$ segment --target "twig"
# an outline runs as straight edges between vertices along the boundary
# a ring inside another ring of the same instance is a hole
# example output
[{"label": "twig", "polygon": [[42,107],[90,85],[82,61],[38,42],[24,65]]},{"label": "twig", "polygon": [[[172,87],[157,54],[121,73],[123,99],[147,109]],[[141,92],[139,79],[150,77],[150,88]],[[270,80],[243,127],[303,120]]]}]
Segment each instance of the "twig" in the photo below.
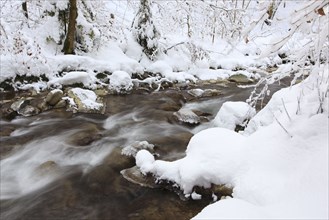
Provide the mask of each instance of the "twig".
[{"label": "twig", "polygon": [[288,117],[290,122],[291,122],[291,118],[286,108],[283,98],[281,98],[282,103],[285,111]]},{"label": "twig", "polygon": [[298,104],[296,114],[297,116],[299,114],[301,110],[300,105],[301,104],[302,92],[301,92],[299,96],[297,98]]},{"label": "twig", "polygon": [[167,53],[167,51],[179,45],[187,43],[184,41],[176,44],[175,44],[164,50],[164,53]]},{"label": "twig", "polygon": [[292,138],[293,137],[282,124],[281,124],[272,111],[271,112],[272,114],[275,119],[282,129],[287,133],[290,138]]},{"label": "twig", "polygon": [[325,93],[323,91],[322,93],[322,97],[321,95],[319,85],[318,87],[318,96],[320,105],[318,109],[317,114],[320,114],[318,113],[322,114],[324,112],[323,107],[323,105],[325,97]]}]

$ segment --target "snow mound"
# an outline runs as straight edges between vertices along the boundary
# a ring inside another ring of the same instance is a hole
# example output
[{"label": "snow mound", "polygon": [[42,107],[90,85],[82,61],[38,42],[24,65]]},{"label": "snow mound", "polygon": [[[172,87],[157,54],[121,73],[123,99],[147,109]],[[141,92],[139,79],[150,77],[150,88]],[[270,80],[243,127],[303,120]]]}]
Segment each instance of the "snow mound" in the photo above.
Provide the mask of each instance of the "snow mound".
[{"label": "snow mound", "polygon": [[65,73],[64,74],[62,77],[56,77],[51,80],[48,84],[49,85],[71,85],[77,83],[82,83],[85,85],[91,84],[89,83],[92,82],[91,76],[87,72],[81,71],[74,71]]},{"label": "snow mound", "polygon": [[212,122],[214,126],[219,127],[227,128],[228,129],[233,130],[235,129],[237,125],[242,125],[246,120],[250,119],[256,114],[256,110],[244,102],[225,102],[222,106],[221,108]]},{"label": "snow mound", "polygon": [[142,173],[145,174],[147,173],[152,165],[152,164],[155,160],[153,155],[148,151],[143,149],[144,150],[140,150],[136,155],[136,163],[137,167],[139,167]]},{"label": "snow mound", "polygon": [[110,89],[115,91],[118,93],[124,93],[129,91],[132,90],[133,86],[132,80],[130,75],[126,72],[122,71],[114,71],[111,76],[109,76],[110,81],[109,88]]}]

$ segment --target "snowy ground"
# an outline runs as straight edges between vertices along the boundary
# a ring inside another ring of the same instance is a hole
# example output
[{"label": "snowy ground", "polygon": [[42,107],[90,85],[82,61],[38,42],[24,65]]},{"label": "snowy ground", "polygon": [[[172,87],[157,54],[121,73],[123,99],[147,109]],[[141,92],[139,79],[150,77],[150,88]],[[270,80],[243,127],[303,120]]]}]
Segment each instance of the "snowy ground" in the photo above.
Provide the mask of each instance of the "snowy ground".
[{"label": "snowy ground", "polygon": [[[21,9],[21,1],[1,1],[1,12],[0,83],[9,80],[15,88],[24,89],[33,88],[38,91],[48,88],[60,88],[65,85],[80,84],[89,89],[106,88],[118,92],[129,91],[140,83],[160,84],[165,81],[174,82],[193,82],[197,80],[226,79],[235,74],[239,74],[258,79],[260,74],[265,75],[268,67],[280,66],[276,73],[282,75],[286,73],[312,71],[310,77],[302,83],[282,90],[276,93],[267,106],[252,118],[243,134],[232,131],[234,126],[253,116],[254,112],[241,104],[226,104],[211,125],[220,126],[202,131],[194,136],[187,147],[186,157],[178,161],[170,162],[156,160],[144,149],[137,154],[137,164],[143,173],[150,172],[159,178],[176,182],[186,194],[196,198],[200,197],[192,190],[195,185],[209,187],[211,183],[218,184],[227,184],[234,187],[233,198],[219,201],[205,208],[195,219],[261,218],[301,218],[305,219],[328,218],[328,65],[318,66],[311,66],[307,55],[312,54],[319,65],[321,56],[328,56],[328,5],[326,1],[283,1],[271,25],[264,25],[267,1],[252,1],[251,5],[260,5],[242,15],[249,27],[244,27],[239,40],[217,38],[213,43],[208,35],[207,40],[197,34],[190,39],[185,33],[172,32],[171,29],[182,30],[187,27],[172,27],[165,20],[177,15],[167,16],[154,16],[163,33],[159,41],[163,47],[155,62],[148,60],[140,47],[132,37],[130,27],[135,11],[134,7],[128,7],[125,1],[107,1],[108,11],[104,10],[101,4],[97,8],[103,17],[97,17],[99,23],[90,23],[83,16],[78,18],[78,23],[88,32],[85,44],[86,52],[77,51],[77,55],[62,55],[60,41],[60,25],[56,16],[40,16],[43,11],[51,11],[55,4],[58,8],[65,7],[65,2],[58,1],[46,2],[40,6],[29,3],[30,19],[26,21]],[[140,80],[133,77],[146,72],[153,73],[146,79]],[[108,26],[109,12],[114,14],[113,26]],[[283,65],[283,54],[289,56],[291,63]],[[26,77],[41,77],[35,82],[27,82]],[[94,105],[98,105],[93,94],[89,93]],[[323,7],[324,16],[314,9]],[[200,20],[200,29],[207,26]],[[99,31],[112,34],[104,37]],[[94,33],[94,41],[87,37]],[[44,76],[49,80],[40,80]],[[26,79],[19,80],[20,75]],[[96,28],[102,26],[109,29]],[[234,105],[234,111],[229,110]],[[105,26],[101,21],[107,22]]]},{"label": "snowy ground", "polygon": [[[273,97],[266,107],[253,117],[244,133],[240,134],[225,128],[210,128],[197,133],[191,140],[187,147],[185,158],[172,162],[154,160],[153,156],[145,150],[138,152],[136,158],[136,163],[143,173],[152,173],[159,179],[169,180],[177,183],[187,196],[193,194],[193,186],[210,187],[210,183],[219,184],[226,184],[234,187],[233,198],[221,200],[207,207],[194,218],[197,219],[328,219],[328,213],[328,93],[328,64],[317,72],[313,72],[309,78],[300,84],[278,91]],[[231,118],[226,114],[226,119],[229,124],[236,116],[233,111]]]}]

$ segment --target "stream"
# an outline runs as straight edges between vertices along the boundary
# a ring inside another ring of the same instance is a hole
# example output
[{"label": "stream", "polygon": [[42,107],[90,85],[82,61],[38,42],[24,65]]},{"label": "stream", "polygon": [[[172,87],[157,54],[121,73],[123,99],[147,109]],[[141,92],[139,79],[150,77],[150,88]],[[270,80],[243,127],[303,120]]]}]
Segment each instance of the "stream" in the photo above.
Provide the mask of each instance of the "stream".
[{"label": "stream", "polygon": [[[181,219],[189,219],[194,216],[213,201],[209,199],[183,201],[173,192],[163,189],[154,189],[143,187],[128,181],[120,175],[121,170],[134,166],[134,159],[120,155],[122,148],[138,141],[146,141],[154,145],[159,159],[168,160],[174,160],[184,157],[184,153],[189,140],[193,134],[210,126],[209,121],[213,119],[224,101],[245,101],[248,97],[253,88],[240,88],[231,82],[227,88],[220,84],[198,84],[182,89],[167,89],[156,92],[136,91],[128,95],[108,95],[104,98],[107,106],[105,114],[91,114],[67,112],[63,109],[53,109],[31,117],[17,117],[10,121],[1,119],[0,153],[0,202],[1,220],[30,219]],[[173,114],[182,107],[199,111],[203,118],[202,124],[196,126],[186,125],[174,119]],[[194,98],[188,95],[187,90],[192,88],[215,89],[221,91],[221,95],[201,98]],[[273,88],[276,90],[283,85]]]}]

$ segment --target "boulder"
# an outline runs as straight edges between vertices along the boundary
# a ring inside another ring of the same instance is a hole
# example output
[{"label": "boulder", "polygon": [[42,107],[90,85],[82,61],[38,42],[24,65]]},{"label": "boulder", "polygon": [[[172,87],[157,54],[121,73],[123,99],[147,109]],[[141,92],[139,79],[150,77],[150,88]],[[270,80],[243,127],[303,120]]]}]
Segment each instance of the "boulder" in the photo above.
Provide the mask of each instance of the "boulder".
[{"label": "boulder", "polygon": [[177,112],[174,112],[173,114],[178,120],[178,121],[189,124],[195,125],[200,123],[200,119],[192,110],[188,109],[181,109]]},{"label": "boulder", "polygon": [[86,146],[92,143],[93,142],[98,140],[102,138],[102,135],[98,128],[93,124],[89,124],[85,126],[85,128],[77,132],[70,136],[67,142],[72,145],[77,146]]},{"label": "boulder", "polygon": [[20,100],[13,102],[11,106],[10,107],[12,110],[17,112],[20,108],[24,107],[28,104],[27,100],[21,99]]},{"label": "boulder", "polygon": [[14,111],[18,113],[20,115],[27,117],[39,114],[40,112],[41,111],[37,108],[31,105],[30,104],[30,100],[22,99],[19,100],[13,103],[12,104],[10,108]]},{"label": "boulder", "polygon": [[186,92],[192,96],[197,98],[202,97],[205,92],[204,90],[200,89],[192,89]]},{"label": "boulder", "polygon": [[35,170],[38,175],[41,176],[56,174],[60,171],[60,169],[57,163],[51,160],[49,161],[47,161],[39,165]]},{"label": "boulder", "polygon": [[231,82],[240,83],[244,84],[242,83],[250,83],[254,81],[252,80],[246,76],[242,74],[234,74],[236,75],[232,75],[227,79]]},{"label": "boulder", "polygon": [[90,113],[100,113],[104,112],[105,108],[103,103],[101,103],[95,92],[94,92],[90,90],[78,88],[73,88],[69,90],[68,91],[68,95],[72,102],[70,103],[71,107],[72,108],[79,112]]},{"label": "boulder", "polygon": [[209,97],[218,96],[222,94],[220,90],[214,89],[205,89],[203,95],[203,97]]},{"label": "boulder", "polygon": [[31,105],[28,105],[24,106],[25,107],[19,109],[17,112],[19,114],[26,117],[32,116],[36,115],[40,113],[40,110],[37,108]]},{"label": "boulder", "polygon": [[56,89],[51,91],[47,94],[46,99],[46,103],[52,106],[54,106],[62,99],[63,95],[63,91],[59,89]]},{"label": "boulder", "polygon": [[67,104],[66,100],[60,100],[53,108],[57,109],[60,108],[64,108],[68,105]]}]

